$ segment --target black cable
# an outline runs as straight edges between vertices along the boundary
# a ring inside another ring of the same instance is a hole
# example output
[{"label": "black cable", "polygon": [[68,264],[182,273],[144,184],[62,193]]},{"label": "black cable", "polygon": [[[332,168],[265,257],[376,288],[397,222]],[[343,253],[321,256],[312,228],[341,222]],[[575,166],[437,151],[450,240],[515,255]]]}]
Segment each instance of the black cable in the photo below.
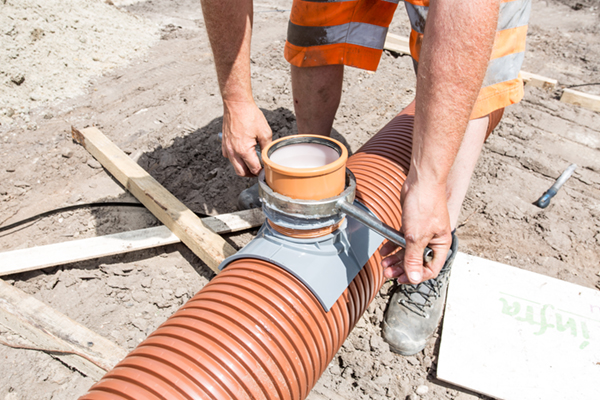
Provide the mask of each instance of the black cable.
[{"label": "black cable", "polygon": [[89,208],[111,206],[120,206],[143,207],[143,204],[139,203],[125,202],[98,202],[94,203],[88,203],[72,205],[51,210],[35,215],[0,228],[0,232],[11,229],[18,226],[22,225],[28,222],[34,221],[54,214],[73,210],[83,208]]},{"label": "black cable", "polygon": [[[0,227],[0,232],[8,230],[24,224],[39,219],[58,213],[84,208],[111,207],[145,207],[142,203],[124,202],[96,202],[90,203],[77,204],[59,208],[41,213],[13,223],[6,226]],[[201,218],[207,217],[207,214],[198,213],[194,213]]]},{"label": "black cable", "polygon": [[600,82],[596,82],[598,83],[592,83],[580,84],[568,86],[565,87],[567,88],[583,87],[586,86],[593,86],[600,85]]}]

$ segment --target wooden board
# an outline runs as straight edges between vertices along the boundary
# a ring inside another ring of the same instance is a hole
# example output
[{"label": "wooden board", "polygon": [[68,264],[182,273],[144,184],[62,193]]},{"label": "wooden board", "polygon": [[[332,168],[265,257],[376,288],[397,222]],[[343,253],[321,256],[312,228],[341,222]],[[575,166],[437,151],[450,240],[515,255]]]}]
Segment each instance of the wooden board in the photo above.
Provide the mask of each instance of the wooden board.
[{"label": "wooden board", "polygon": [[[165,225],[144,229],[48,245],[16,250],[0,253],[0,276],[29,271],[59,265],[145,249],[157,247],[180,242],[179,238],[172,233]],[[260,209],[252,209],[234,213],[205,218],[201,219],[207,226],[217,233],[221,234],[234,232],[260,226],[264,221],[264,215]]]},{"label": "wooden board", "polygon": [[384,45],[384,49],[387,50],[402,54],[410,54],[409,38],[396,35],[388,32]]},{"label": "wooden board", "polygon": [[236,250],[221,237],[204,224],[195,214],[176,198],[134,161],[130,158],[105,136],[101,131],[94,127],[90,127],[80,131],[72,127],[72,138],[83,146],[124,186],[205,263],[216,273],[218,273],[218,266],[224,259],[236,253]]},{"label": "wooden board", "polygon": [[600,366],[600,292],[499,263],[459,253],[453,265],[445,312],[437,370],[437,378],[496,398],[509,400],[593,399],[599,398]]},{"label": "wooden board", "polygon": [[560,100],[563,102],[580,106],[595,111],[600,112],[600,96],[588,94],[580,92],[570,89],[564,89],[563,93]]},{"label": "wooden board", "polygon": [[81,354],[85,357],[73,354],[48,353],[68,365],[97,380],[126,356],[127,351],[74,321],[17,288],[0,279],[0,323],[29,341],[36,347],[52,350],[56,350]]},{"label": "wooden board", "polygon": [[546,89],[554,89],[559,82],[555,79],[549,78],[539,75],[523,71],[520,71],[519,77],[529,86],[538,87]]}]

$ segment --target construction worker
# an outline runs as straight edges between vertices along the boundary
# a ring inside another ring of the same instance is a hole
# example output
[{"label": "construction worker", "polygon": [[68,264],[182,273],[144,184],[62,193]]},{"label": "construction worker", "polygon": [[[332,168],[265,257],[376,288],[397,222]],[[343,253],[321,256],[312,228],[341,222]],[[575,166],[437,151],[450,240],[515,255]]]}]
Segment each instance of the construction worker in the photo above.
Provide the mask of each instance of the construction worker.
[{"label": "construction worker", "polygon": [[[531,0],[406,0],[405,4],[411,23],[410,48],[417,75],[416,100],[411,167],[402,190],[402,230],[407,242],[406,249],[391,255],[395,245],[389,243],[382,249],[384,274],[388,278],[396,278],[400,284],[393,294],[385,316],[383,335],[393,351],[406,356],[421,351],[435,331],[441,317],[450,267],[454,258],[445,259],[450,247],[456,255],[457,241],[454,232],[471,176],[486,137],[500,119],[504,108],[519,101],[523,95],[523,85],[518,76],[523,59]],[[341,96],[344,65],[376,71],[390,22],[399,0],[293,0],[284,57],[290,62],[294,104],[299,132],[329,136]],[[214,56],[224,106],[222,151],[240,176],[256,176],[262,169],[254,150],[257,142],[261,148],[270,143],[272,133],[264,116],[253,100],[250,78],[250,42],[252,30],[252,0],[202,0],[203,13]],[[434,250],[434,261],[423,265],[422,255],[426,245]]]}]

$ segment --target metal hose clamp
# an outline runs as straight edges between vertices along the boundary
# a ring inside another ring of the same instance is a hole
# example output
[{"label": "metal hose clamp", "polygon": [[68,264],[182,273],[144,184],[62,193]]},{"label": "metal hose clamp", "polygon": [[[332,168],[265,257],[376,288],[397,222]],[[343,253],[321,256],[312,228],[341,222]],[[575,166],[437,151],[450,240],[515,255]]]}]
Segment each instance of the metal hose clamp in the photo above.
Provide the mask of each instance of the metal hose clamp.
[{"label": "metal hose clamp", "polygon": [[[406,241],[402,234],[354,204],[356,189],[356,180],[353,173],[346,168],[346,188],[340,195],[322,200],[307,200],[293,199],[275,192],[266,184],[263,170],[258,176],[259,188],[259,195],[261,199],[266,217],[274,223],[281,226],[292,229],[314,229],[332,225],[341,221],[346,214],[403,248],[406,248]],[[426,246],[423,256],[424,264],[433,260],[433,250]]]}]

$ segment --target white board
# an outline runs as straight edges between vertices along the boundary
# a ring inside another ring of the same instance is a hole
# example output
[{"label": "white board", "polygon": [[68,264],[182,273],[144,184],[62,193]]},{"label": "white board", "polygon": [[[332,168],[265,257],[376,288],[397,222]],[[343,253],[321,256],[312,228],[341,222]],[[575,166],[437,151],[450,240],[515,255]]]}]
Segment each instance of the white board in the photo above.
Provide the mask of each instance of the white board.
[{"label": "white board", "polygon": [[[0,252],[0,276],[24,272],[69,263],[152,248],[181,242],[165,225],[155,227],[65,242],[4,252]],[[232,213],[202,218],[203,223],[218,234],[235,232],[259,226],[265,221],[261,209],[252,209]]]},{"label": "white board", "polygon": [[499,263],[459,253],[453,265],[445,312],[436,377],[453,384],[497,398],[507,400],[550,399],[600,399],[600,292]]}]

